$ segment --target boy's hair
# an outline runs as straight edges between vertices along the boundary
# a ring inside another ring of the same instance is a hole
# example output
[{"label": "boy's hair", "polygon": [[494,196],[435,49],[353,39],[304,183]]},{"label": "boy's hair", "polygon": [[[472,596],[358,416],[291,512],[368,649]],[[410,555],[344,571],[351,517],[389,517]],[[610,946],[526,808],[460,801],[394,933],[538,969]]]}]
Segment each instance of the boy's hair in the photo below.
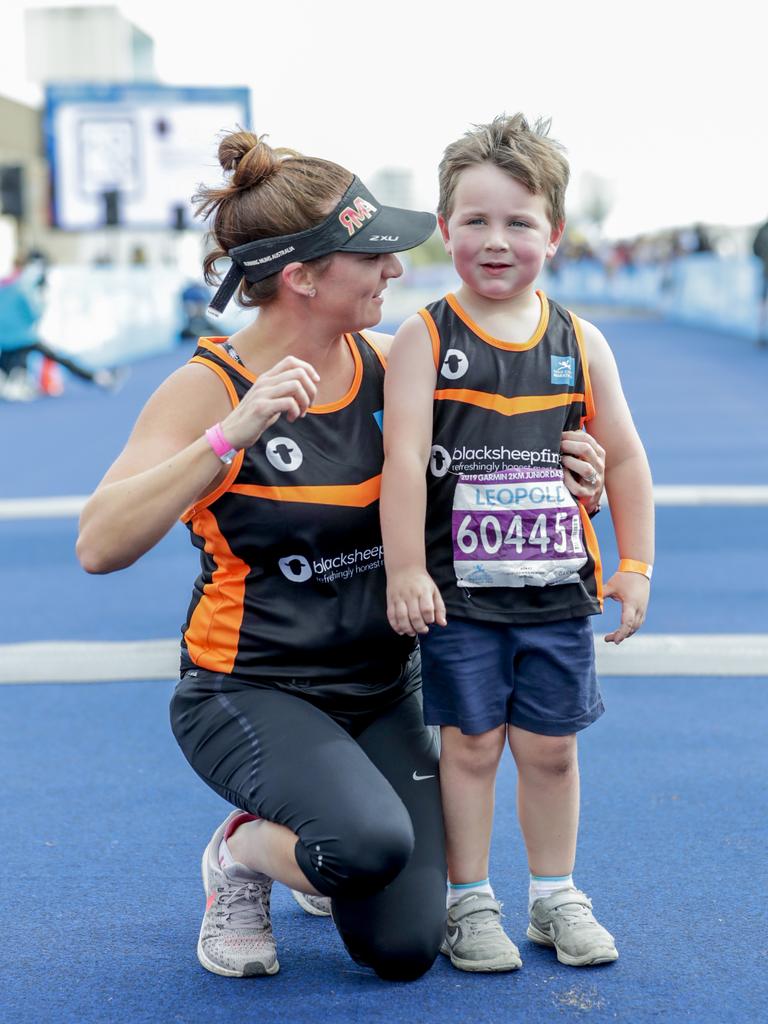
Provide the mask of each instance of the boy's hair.
[{"label": "boy's hair", "polygon": [[569,179],[569,166],[560,144],[548,136],[551,120],[538,119],[532,128],[521,112],[512,116],[500,115],[488,124],[476,125],[459,139],[447,146],[439,166],[439,197],[438,212],[446,219],[451,215],[454,195],[460,174],[469,167],[487,162],[495,165],[518,181],[532,193],[543,195],[547,202],[551,224],[554,228],[565,220],[564,198]]}]

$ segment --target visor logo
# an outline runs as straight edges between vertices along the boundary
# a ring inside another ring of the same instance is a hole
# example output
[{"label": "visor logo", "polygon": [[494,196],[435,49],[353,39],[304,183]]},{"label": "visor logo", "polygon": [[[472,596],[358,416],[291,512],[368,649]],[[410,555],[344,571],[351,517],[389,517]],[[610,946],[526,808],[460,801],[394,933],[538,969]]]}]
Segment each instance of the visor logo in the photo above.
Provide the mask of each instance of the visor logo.
[{"label": "visor logo", "polygon": [[282,573],[289,581],[297,583],[304,582],[311,578],[313,573],[309,562],[304,556],[298,555],[293,555],[279,559],[278,564]]},{"label": "visor logo", "polygon": [[434,445],[431,450],[430,463],[430,468],[434,477],[442,477],[447,473],[451,463],[451,457],[449,452],[441,445]]},{"label": "visor logo", "polygon": [[469,363],[467,355],[463,352],[457,349],[447,349],[441,369],[441,375],[449,379],[457,379],[463,376],[469,367]]},{"label": "visor logo", "polygon": [[356,197],[353,201],[352,205],[344,208],[339,214],[339,221],[351,237],[363,226],[364,222],[370,219],[374,214],[378,212],[376,207],[361,197]]},{"label": "visor logo", "polygon": [[303,462],[303,453],[297,443],[290,438],[282,436],[270,439],[266,445],[265,452],[269,463],[276,469],[283,472],[289,472],[297,470]]}]

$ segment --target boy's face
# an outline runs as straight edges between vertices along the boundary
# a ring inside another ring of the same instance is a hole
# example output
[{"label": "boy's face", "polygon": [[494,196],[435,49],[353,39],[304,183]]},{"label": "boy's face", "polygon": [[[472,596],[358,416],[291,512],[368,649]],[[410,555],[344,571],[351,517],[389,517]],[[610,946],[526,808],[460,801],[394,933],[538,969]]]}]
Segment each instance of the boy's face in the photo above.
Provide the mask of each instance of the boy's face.
[{"label": "boy's face", "polygon": [[490,299],[505,299],[520,295],[533,286],[546,258],[554,255],[563,233],[564,224],[552,227],[545,196],[529,192],[526,187],[494,164],[482,163],[468,168],[461,173],[454,192],[452,212],[446,221],[441,215],[439,222],[446,248],[460,277],[476,293]]}]

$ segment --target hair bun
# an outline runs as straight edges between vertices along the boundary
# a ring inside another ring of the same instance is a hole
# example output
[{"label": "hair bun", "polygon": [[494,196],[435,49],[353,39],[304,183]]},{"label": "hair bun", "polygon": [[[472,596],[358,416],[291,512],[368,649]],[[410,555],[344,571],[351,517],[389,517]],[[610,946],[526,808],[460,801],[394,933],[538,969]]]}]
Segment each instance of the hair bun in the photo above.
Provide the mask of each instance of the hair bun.
[{"label": "hair bun", "polygon": [[274,150],[262,140],[267,136],[258,136],[248,131],[238,131],[226,135],[219,144],[218,155],[219,161],[224,171],[233,172],[231,185],[238,189],[256,186],[271,177],[279,167],[280,161]]}]

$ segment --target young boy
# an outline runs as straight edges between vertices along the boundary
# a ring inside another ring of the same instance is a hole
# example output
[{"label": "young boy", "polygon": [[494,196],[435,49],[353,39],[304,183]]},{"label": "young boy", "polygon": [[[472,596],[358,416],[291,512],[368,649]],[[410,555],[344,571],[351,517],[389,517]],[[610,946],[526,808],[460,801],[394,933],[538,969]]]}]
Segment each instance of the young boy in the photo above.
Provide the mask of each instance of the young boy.
[{"label": "young boy", "polygon": [[[640,628],[647,608],[653,551],[653,500],[647,459],[623,395],[613,355],[600,332],[536,291],[534,282],[562,239],[568,166],[559,145],[547,136],[548,123],[531,127],[520,113],[474,129],[447,148],[440,166],[439,226],[462,283],[459,289],[408,320],[395,337],[385,385],[385,461],[381,502],[390,623],[398,633],[421,634],[425,721],[442,727],[440,768],[449,864],[448,920],[443,950],[459,970],[510,971],[522,966],[518,949],[504,933],[488,873],[496,769],[507,740],[518,768],[518,811],[530,868],[528,938],[555,948],[559,961],[576,967],[611,961],[619,957],[612,936],[593,917],[590,900],[572,881],[579,812],[579,783],[576,734],[602,714],[603,706],[595,675],[593,637],[588,616],[601,612],[604,595],[622,602],[621,626],[605,638],[617,644]],[[603,587],[597,542],[587,514],[563,486],[559,439],[563,429],[580,429],[585,424],[606,451],[605,481],[621,559],[618,570]]]}]

